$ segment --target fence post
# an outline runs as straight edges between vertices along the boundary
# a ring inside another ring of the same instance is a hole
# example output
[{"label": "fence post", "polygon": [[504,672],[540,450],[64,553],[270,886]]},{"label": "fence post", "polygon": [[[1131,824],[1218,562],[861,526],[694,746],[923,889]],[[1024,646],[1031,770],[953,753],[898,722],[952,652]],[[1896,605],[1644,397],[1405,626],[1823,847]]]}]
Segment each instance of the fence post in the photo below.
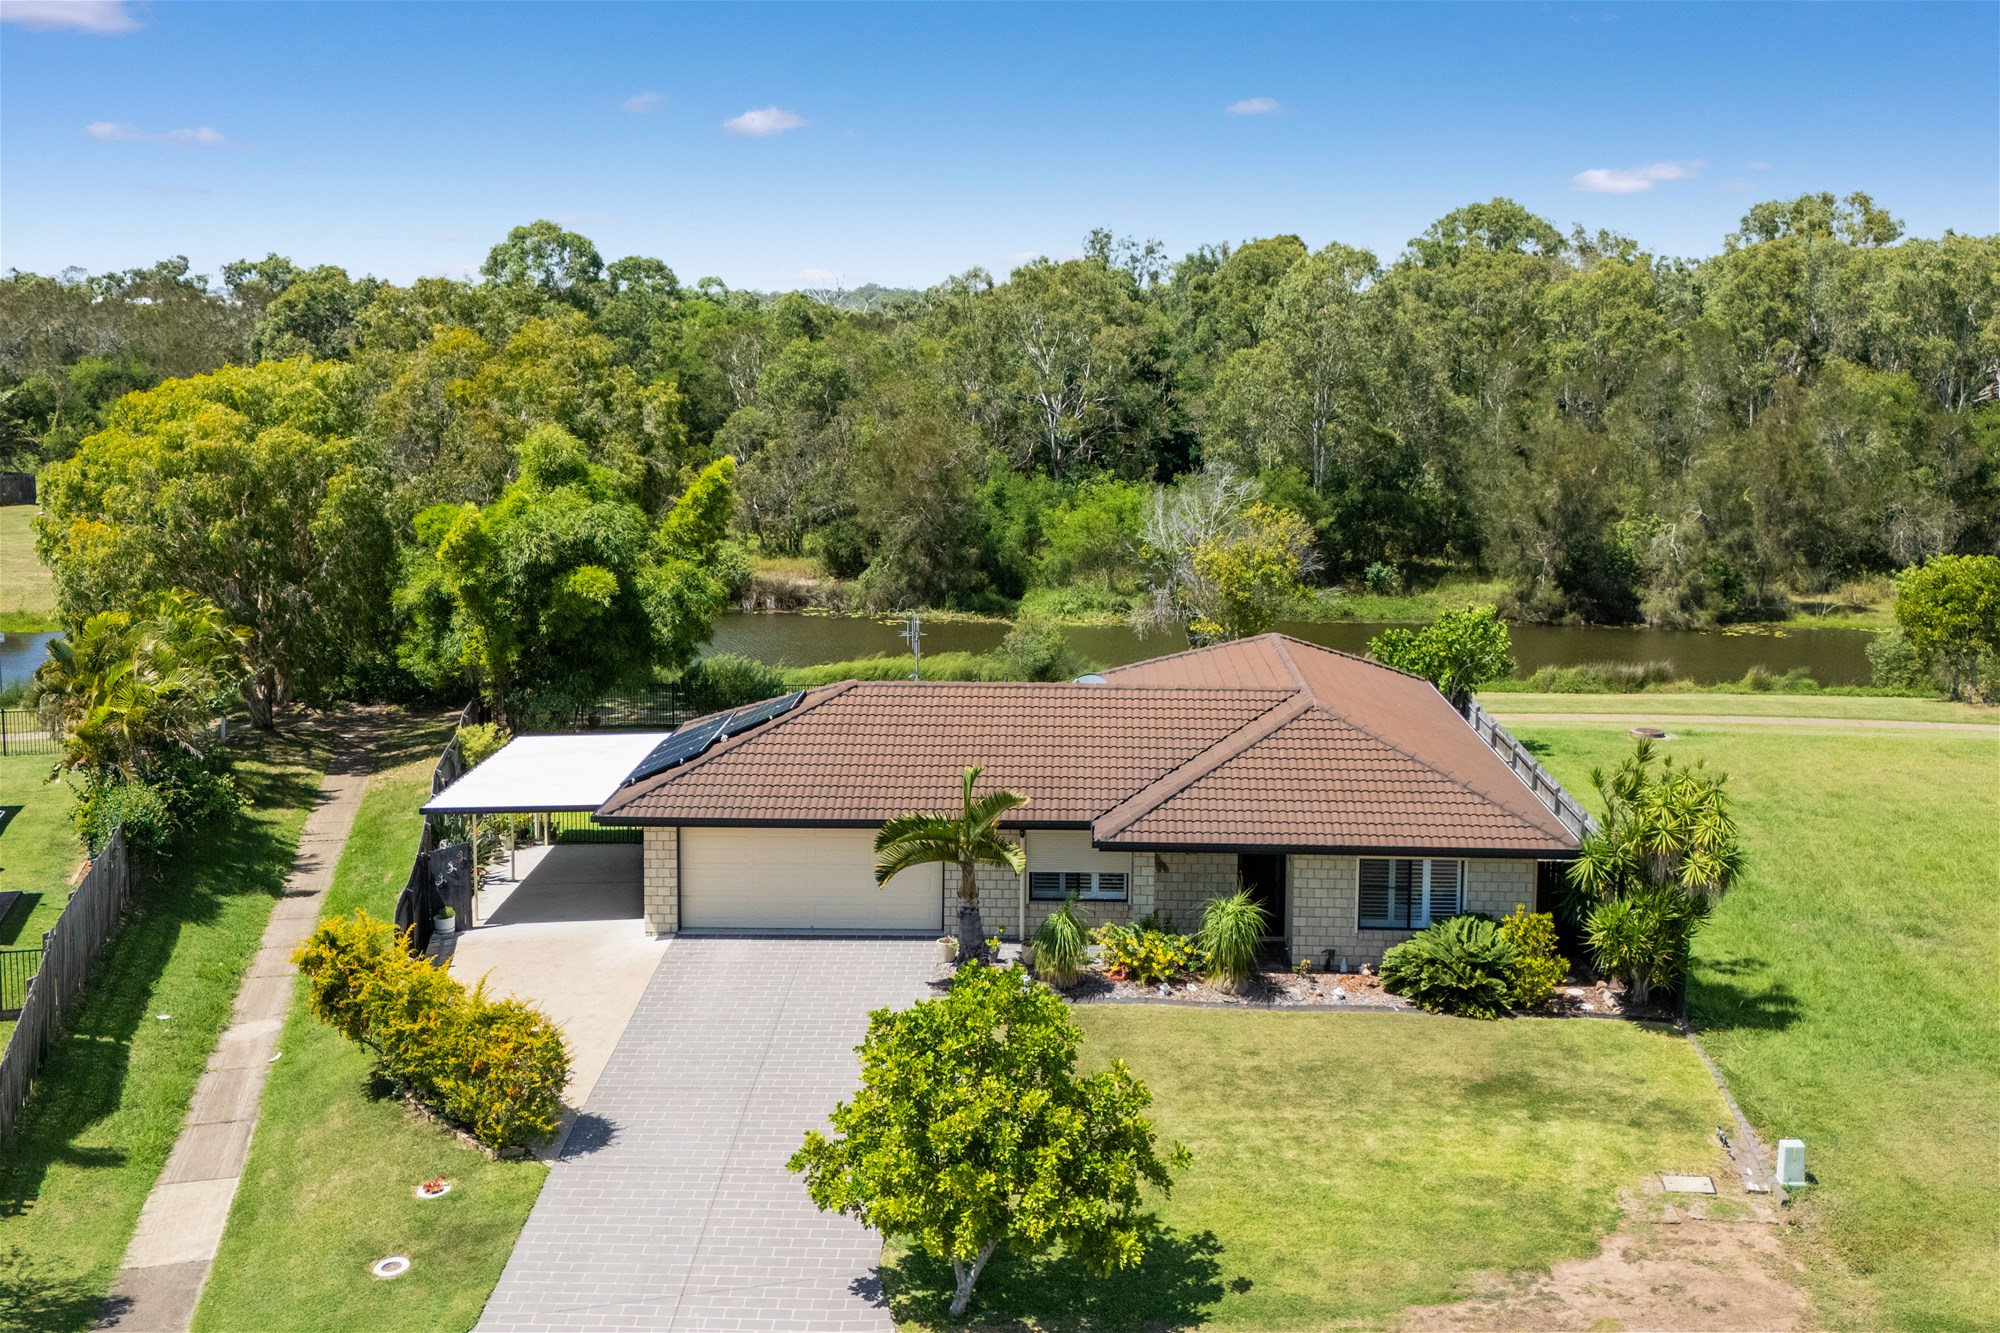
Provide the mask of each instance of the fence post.
[{"label": "fence post", "polygon": [[7,755],[6,710],[0,708],[0,758]]}]

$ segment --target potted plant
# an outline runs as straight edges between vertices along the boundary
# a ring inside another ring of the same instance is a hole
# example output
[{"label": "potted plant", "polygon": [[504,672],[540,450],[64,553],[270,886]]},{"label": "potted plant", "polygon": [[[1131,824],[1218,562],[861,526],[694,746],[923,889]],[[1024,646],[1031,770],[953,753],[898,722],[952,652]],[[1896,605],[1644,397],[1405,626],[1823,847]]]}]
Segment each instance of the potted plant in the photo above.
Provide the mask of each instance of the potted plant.
[{"label": "potted plant", "polygon": [[433,928],[435,934],[452,934],[455,929],[455,910],[447,904],[441,907],[433,919]]}]

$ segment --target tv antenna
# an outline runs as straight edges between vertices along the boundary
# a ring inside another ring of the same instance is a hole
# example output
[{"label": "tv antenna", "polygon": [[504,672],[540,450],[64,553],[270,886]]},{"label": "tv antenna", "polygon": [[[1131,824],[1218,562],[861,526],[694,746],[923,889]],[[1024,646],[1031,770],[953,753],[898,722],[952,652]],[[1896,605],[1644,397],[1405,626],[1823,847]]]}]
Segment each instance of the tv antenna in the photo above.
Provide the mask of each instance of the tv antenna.
[{"label": "tv antenna", "polygon": [[907,626],[899,635],[909,643],[913,659],[913,671],[910,678],[914,680],[921,680],[921,643],[922,633],[919,613],[913,610],[909,613]]}]

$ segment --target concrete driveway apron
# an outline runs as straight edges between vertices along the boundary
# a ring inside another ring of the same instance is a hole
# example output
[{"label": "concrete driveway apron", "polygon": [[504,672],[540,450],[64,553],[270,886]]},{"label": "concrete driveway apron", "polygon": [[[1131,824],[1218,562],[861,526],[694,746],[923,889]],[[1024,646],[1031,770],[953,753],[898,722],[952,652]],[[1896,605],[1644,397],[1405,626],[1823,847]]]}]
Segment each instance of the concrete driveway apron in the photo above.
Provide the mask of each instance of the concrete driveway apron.
[{"label": "concrete driveway apron", "polygon": [[873,1009],[904,1006],[925,996],[936,948],[932,940],[679,938],[667,950],[552,1172],[478,1326],[487,1333],[539,1330],[890,1329],[877,1274],[879,1238],[853,1221],[817,1212],[783,1162],[858,1082],[857,1046]]}]

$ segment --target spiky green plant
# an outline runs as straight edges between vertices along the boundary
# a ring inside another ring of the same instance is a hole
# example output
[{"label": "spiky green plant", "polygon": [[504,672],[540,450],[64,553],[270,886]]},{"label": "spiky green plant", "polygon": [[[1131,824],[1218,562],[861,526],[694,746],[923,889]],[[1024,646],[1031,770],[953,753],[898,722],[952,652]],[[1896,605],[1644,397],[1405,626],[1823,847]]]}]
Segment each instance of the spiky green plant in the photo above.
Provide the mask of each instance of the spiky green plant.
[{"label": "spiky green plant", "polygon": [[1043,921],[1035,933],[1035,970],[1042,979],[1059,988],[1065,988],[1073,984],[1082,972],[1087,952],[1087,935],[1075,897],[1069,897]]},{"label": "spiky green plant", "polygon": [[1204,972],[1211,982],[1231,991],[1244,988],[1254,976],[1258,943],[1268,929],[1269,915],[1243,888],[1235,894],[1208,900],[1204,908],[1203,923],[1198,935],[1199,947],[1205,959]]}]

